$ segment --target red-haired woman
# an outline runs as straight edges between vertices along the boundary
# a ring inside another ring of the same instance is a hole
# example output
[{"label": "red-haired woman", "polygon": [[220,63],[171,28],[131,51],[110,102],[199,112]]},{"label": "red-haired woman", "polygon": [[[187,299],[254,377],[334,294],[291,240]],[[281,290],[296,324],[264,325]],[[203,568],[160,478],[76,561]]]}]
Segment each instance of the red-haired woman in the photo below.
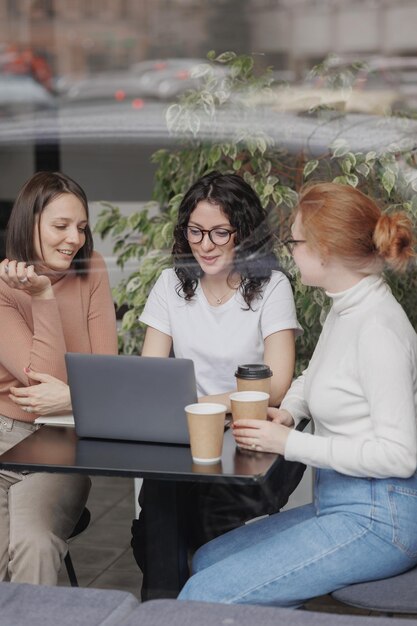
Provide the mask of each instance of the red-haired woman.
[{"label": "red-haired woman", "polygon": [[[269,409],[270,420],[264,423],[248,420],[235,423],[234,432],[237,443],[243,448],[282,453],[287,460],[300,461],[316,468],[314,503],[272,516],[226,534],[203,546],[195,555],[193,566],[195,574],[180,593],[180,599],[287,606],[298,606],[308,599],[353,583],[387,577],[406,571],[417,564],[417,447],[416,424],[417,394],[417,336],[401,306],[392,295],[381,274],[385,264],[393,270],[405,270],[414,255],[411,223],[404,213],[383,214],[372,199],[352,187],[329,183],[318,183],[302,190],[292,229],[292,238],[288,243],[304,284],[322,287],[333,302],[308,369],[292,384],[279,409]],[[294,430],[294,426],[304,417],[312,418],[315,426],[314,435]]]}]

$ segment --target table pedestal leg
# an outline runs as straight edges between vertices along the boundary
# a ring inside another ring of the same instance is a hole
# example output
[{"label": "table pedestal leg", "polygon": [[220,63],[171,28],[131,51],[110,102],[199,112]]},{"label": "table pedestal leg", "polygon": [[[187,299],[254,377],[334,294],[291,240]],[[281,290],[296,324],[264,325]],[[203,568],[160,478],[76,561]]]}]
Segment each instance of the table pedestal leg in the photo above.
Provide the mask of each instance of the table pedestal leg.
[{"label": "table pedestal leg", "polygon": [[162,481],[146,479],[143,484],[146,505],[145,526],[145,549],[144,578],[145,584],[142,590],[142,601],[159,598],[175,598],[188,578],[187,550],[185,532],[185,511],[180,485],[173,481]]}]

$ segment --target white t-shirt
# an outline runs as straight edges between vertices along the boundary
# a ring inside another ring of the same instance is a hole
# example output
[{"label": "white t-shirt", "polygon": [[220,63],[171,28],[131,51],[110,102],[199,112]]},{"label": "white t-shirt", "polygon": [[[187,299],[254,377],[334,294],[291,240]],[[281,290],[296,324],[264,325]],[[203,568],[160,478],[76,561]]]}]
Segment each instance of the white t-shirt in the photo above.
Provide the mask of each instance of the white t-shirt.
[{"label": "white t-shirt", "polygon": [[177,293],[179,280],[173,269],[165,269],[151,291],[141,317],[140,321],[172,337],[175,356],[194,360],[196,374],[198,395],[212,395],[228,392],[236,387],[234,374],[239,363],[263,363],[265,338],[276,332],[287,329],[293,329],[298,333],[302,331],[297,321],[293,296],[289,281],[282,272],[273,271],[270,279],[263,289],[262,298],[255,299],[252,305],[253,310],[248,309],[240,293],[236,292],[232,298],[220,306],[210,306],[199,283],[192,300],[187,301]]},{"label": "white t-shirt", "polygon": [[417,461],[417,437],[416,426],[417,404],[417,336],[404,311],[380,276],[368,276],[346,291],[336,294],[327,294],[334,300],[308,368],[292,385],[280,406],[293,414],[296,424],[302,417],[312,417],[315,425],[315,435],[292,430],[288,438],[285,450],[286,459],[305,463],[319,468],[331,468],[344,474],[362,477],[408,477],[415,472]]}]

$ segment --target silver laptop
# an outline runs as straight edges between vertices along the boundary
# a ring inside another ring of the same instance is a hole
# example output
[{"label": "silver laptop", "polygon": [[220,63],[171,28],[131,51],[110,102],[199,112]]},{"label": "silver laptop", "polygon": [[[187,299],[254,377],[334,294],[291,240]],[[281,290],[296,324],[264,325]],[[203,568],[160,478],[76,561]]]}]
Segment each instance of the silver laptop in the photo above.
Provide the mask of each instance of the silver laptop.
[{"label": "silver laptop", "polygon": [[65,356],[76,432],[79,437],[84,437],[164,443],[190,444],[184,407],[197,401],[195,374],[193,361],[188,359],[67,353]]}]

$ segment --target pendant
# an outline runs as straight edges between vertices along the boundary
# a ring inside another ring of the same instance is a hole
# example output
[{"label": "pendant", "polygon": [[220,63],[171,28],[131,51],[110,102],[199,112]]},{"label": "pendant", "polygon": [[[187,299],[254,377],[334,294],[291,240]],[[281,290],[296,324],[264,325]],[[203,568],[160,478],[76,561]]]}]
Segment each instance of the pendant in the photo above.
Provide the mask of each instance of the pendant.
[{"label": "pendant", "polygon": [[221,304],[222,302],[222,298],[217,298],[216,301],[217,304]]}]

